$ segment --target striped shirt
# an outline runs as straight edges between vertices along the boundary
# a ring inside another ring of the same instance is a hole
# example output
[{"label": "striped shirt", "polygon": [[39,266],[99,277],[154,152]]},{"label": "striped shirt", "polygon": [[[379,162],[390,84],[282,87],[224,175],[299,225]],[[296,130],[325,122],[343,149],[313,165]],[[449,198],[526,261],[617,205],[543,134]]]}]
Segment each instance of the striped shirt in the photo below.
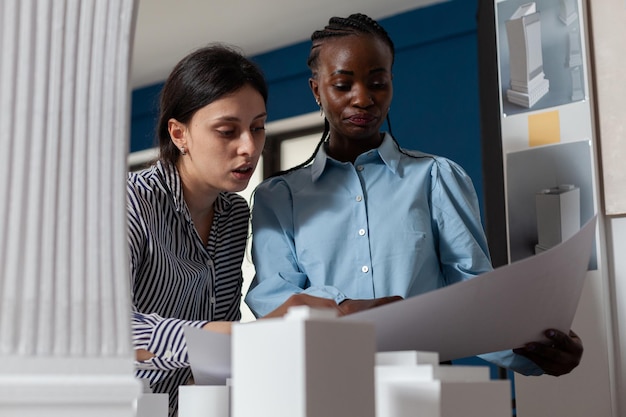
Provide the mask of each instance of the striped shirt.
[{"label": "striped shirt", "polygon": [[242,276],[241,268],[248,232],[249,208],[244,198],[234,193],[221,192],[214,204],[214,218],[207,245],[204,245],[195,228],[183,196],[182,185],[176,168],[160,161],[148,169],[129,173],[127,184],[128,237],[130,250],[130,285],[132,304],[132,333],[134,349],[144,349],[154,354],[155,358],[142,362],[136,362],[136,377],[147,379],[153,392],[169,393],[171,414],[177,409],[178,386],[187,382],[191,376],[187,350],[183,332],[183,326],[201,327],[209,321],[236,321],[240,319]]}]

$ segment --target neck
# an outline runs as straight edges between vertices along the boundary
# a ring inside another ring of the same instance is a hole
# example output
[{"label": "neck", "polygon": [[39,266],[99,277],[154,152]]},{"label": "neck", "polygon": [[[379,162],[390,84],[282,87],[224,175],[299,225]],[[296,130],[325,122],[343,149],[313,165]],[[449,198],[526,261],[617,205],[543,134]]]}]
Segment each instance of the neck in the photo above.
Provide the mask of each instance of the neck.
[{"label": "neck", "polygon": [[184,168],[179,165],[179,172],[183,193],[183,197],[188,208],[195,227],[202,241],[207,244],[209,235],[213,221],[214,213],[214,204],[219,194],[219,191],[206,186],[202,186],[198,182],[193,180],[186,172]]},{"label": "neck", "polygon": [[205,245],[208,243],[209,237],[213,222],[214,216],[214,205],[216,198],[207,199],[207,198],[202,199],[198,198],[188,197],[193,191],[187,191],[184,186],[184,197],[187,205],[194,225],[199,237]]}]

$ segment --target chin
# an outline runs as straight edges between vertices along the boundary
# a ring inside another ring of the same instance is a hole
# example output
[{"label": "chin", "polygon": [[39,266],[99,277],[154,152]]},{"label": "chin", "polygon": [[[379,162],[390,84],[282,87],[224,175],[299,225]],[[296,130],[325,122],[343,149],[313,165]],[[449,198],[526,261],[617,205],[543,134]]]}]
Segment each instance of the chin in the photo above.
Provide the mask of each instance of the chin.
[{"label": "chin", "polygon": [[247,187],[249,183],[249,182],[244,183],[246,184],[238,184],[234,185],[228,190],[226,191],[235,192],[239,192],[244,191]]}]

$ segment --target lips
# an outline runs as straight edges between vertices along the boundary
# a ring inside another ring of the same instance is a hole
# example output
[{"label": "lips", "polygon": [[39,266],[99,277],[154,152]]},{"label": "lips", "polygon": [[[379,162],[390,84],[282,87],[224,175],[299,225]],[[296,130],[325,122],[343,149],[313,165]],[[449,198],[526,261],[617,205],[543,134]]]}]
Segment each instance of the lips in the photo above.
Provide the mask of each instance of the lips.
[{"label": "lips", "polygon": [[348,117],[348,120],[353,124],[359,126],[364,126],[368,125],[377,119],[376,118],[376,117],[370,114],[364,113],[359,113]]},{"label": "lips", "polygon": [[254,167],[251,165],[244,165],[233,170],[232,172],[235,178],[239,180],[248,181],[252,176],[254,172]]},{"label": "lips", "polygon": [[253,170],[252,166],[245,166],[236,169],[233,171],[240,173],[245,173],[250,171]]}]

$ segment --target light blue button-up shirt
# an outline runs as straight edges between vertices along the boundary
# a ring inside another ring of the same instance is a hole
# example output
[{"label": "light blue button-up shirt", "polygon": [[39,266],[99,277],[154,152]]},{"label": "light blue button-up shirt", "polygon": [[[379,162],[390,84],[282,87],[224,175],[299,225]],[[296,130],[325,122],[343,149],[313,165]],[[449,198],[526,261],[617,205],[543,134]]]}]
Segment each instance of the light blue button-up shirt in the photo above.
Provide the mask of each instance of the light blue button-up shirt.
[{"label": "light blue button-up shirt", "polygon": [[[256,274],[246,297],[246,302],[256,316],[263,316],[279,306],[296,292],[334,299],[338,304],[346,299],[368,299],[396,295],[408,298],[471,278],[492,269],[486,240],[482,227],[477,197],[471,180],[461,167],[445,158],[400,149],[391,136],[386,134],[380,147],[358,156],[354,163],[340,162],[328,156],[322,146],[311,165],[264,181],[255,191],[252,218],[252,253]],[[521,359],[528,365],[527,359],[509,353],[510,359]],[[498,363],[506,367],[512,365],[510,361]]]}]

